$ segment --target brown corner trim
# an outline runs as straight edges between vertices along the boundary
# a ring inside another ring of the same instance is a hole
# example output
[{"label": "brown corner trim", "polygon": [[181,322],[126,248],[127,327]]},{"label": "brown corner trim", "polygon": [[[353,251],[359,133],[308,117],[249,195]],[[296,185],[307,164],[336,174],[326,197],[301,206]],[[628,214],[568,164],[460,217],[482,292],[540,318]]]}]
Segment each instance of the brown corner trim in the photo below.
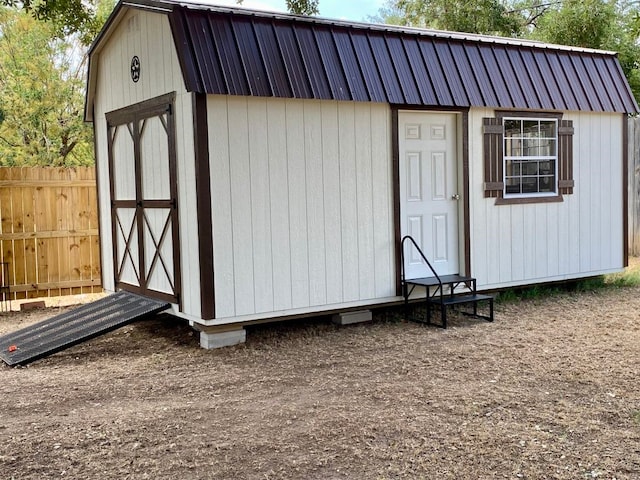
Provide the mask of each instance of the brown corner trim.
[{"label": "brown corner trim", "polygon": [[194,136],[194,153],[198,235],[200,282],[200,293],[201,319],[206,320],[215,319],[215,303],[213,251],[213,231],[209,153],[209,142],[207,112],[207,94],[192,93]]},{"label": "brown corner trim", "polygon": [[[97,122],[95,118],[95,107],[92,105],[91,107],[87,106],[87,108],[91,108],[91,115],[93,119],[92,123],[94,139],[93,145],[94,153],[94,164],[96,183],[96,195],[98,222],[98,238],[100,250],[100,257],[99,259],[102,265],[102,252],[106,250],[103,243],[104,236],[102,235],[103,229],[101,222],[102,217],[101,198],[106,193],[100,191],[101,169],[99,166],[98,156],[97,135]],[[100,268],[100,275],[101,285],[104,290],[105,283],[104,268]],[[108,153],[107,158],[107,176],[109,176],[110,163],[109,159],[110,155]],[[114,197],[110,193],[109,201]],[[106,134],[109,135],[108,128]]]},{"label": "brown corner trim", "polygon": [[628,116],[623,114],[622,119],[622,171],[623,175],[622,182],[623,208],[623,267],[629,267],[629,197],[629,148],[628,144],[629,138],[629,121]]},{"label": "brown corner trim", "polygon": [[392,159],[393,202],[393,215],[395,238],[395,246],[394,250],[395,254],[396,276],[396,295],[401,297],[402,293],[401,272],[402,268],[401,241],[401,230],[400,226],[401,222],[400,213],[400,188],[399,165],[398,108],[391,106],[391,125]]}]

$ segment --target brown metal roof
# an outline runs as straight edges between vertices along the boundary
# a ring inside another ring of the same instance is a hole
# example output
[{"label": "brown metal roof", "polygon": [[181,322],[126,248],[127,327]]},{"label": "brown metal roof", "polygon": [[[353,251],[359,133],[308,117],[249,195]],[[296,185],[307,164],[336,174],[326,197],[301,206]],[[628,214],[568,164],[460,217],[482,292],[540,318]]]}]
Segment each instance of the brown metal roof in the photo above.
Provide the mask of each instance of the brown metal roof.
[{"label": "brown metal roof", "polygon": [[614,53],[494,37],[336,21],[290,15],[259,12],[238,8],[214,7],[195,3],[145,0],[132,0],[118,5],[164,11],[169,17],[187,89],[199,93],[275,97],[385,102],[398,105],[440,107],[485,107],[548,110],[572,110],[635,113],[638,107]]}]

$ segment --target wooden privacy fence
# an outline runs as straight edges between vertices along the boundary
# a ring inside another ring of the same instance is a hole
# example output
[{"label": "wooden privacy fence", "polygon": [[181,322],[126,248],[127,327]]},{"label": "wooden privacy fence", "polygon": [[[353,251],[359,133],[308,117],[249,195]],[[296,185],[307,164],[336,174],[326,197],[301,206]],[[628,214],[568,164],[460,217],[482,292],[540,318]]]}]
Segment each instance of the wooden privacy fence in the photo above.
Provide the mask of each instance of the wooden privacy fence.
[{"label": "wooden privacy fence", "polygon": [[39,167],[0,167],[0,261],[7,262],[12,299],[99,292],[101,287],[95,169],[91,167],[63,168]]}]

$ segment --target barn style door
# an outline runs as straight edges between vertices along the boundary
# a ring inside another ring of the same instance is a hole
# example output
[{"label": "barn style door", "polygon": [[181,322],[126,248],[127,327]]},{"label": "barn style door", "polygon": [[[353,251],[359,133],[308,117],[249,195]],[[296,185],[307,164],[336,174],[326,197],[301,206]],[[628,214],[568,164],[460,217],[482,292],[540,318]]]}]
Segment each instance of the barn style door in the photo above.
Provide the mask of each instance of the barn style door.
[{"label": "barn style door", "polygon": [[[402,236],[411,235],[434,267],[439,275],[459,274],[458,223],[459,199],[457,169],[457,149],[456,114],[425,112],[399,112],[398,123],[401,232]],[[404,252],[406,278],[411,279],[426,277],[432,274],[414,247],[407,243]]]},{"label": "barn style door", "polygon": [[180,270],[175,140],[174,107],[174,94],[169,94],[107,114],[110,179],[114,274],[116,287],[179,304],[180,294]]}]

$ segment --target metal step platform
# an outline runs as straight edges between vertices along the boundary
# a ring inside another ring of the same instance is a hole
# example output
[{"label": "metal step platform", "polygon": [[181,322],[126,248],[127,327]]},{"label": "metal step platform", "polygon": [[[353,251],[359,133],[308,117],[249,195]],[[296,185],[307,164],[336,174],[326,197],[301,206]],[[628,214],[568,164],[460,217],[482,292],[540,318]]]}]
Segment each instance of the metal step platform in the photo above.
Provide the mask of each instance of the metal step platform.
[{"label": "metal step platform", "polygon": [[170,304],[165,302],[124,291],[120,291],[109,296],[0,337],[0,358],[10,366],[24,365],[129,324],[168,309]]},{"label": "metal step platform", "polygon": [[[415,287],[425,287],[426,317],[424,323],[432,326],[432,306],[440,310],[440,327],[447,329],[447,307],[466,304],[471,305],[472,310],[460,312],[465,315],[493,322],[494,314],[493,296],[476,293],[476,278],[458,275],[437,276],[406,280],[402,281],[405,306],[405,319],[424,322],[415,318],[409,318],[408,313],[409,298]],[[487,304],[489,311],[487,315],[478,313],[478,304]]]},{"label": "metal step platform", "polygon": [[[405,236],[401,241],[402,262],[401,279],[402,293],[404,298],[405,320],[412,320],[431,325],[432,306],[440,310],[440,327],[447,329],[447,308],[456,305],[468,305],[472,306],[472,311],[462,311],[463,314],[493,322],[494,318],[494,296],[477,293],[476,286],[476,279],[470,276],[455,274],[439,275],[428,260],[414,239],[410,236]],[[404,255],[406,243],[413,246],[433,275],[428,277],[407,279],[405,275],[405,260]],[[426,317],[425,321],[415,318],[409,318],[409,303],[411,295],[416,287],[424,287],[424,301],[426,305]],[[489,312],[485,315],[478,312],[478,304],[487,304]]]}]

